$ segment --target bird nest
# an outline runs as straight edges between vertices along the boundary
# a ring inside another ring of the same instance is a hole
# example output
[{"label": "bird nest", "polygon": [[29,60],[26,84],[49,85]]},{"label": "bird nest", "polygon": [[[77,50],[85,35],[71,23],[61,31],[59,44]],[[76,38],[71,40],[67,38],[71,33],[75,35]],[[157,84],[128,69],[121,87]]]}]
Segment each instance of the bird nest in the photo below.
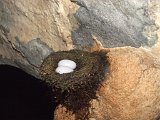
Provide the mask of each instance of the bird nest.
[{"label": "bird nest", "polygon": [[[68,51],[64,51],[54,52],[47,57],[42,64],[40,70],[41,77],[52,87],[55,93],[56,98],[60,100],[61,100],[61,104],[67,106],[67,108],[72,109],[78,109],[87,104],[91,99],[95,98],[95,93],[98,87],[104,78],[105,74],[106,66],[106,54],[104,54],[100,52],[93,52],[91,53],[86,51],[76,50],[72,50]],[[64,59],[68,59],[74,61],[77,65],[76,69],[74,69],[74,72],[64,74],[60,74],[56,72],[55,71],[58,65],[58,62]]]}]

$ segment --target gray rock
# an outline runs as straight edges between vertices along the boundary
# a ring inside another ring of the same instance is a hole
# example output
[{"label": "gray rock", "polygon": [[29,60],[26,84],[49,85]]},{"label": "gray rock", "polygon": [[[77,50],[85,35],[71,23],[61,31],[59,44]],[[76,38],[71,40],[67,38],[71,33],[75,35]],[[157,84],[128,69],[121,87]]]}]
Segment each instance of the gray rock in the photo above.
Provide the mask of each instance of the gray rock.
[{"label": "gray rock", "polygon": [[18,46],[18,48],[24,55],[30,64],[36,67],[40,67],[41,64],[46,57],[52,52],[53,52],[53,50],[47,46],[48,45],[39,39],[40,38],[34,39],[30,41],[26,44],[24,44],[20,42],[19,41],[17,37],[16,40],[17,38],[16,43],[17,41],[16,46],[17,48]]},{"label": "gray rock", "polygon": [[[143,33],[145,29],[145,26],[156,26],[154,22],[149,14],[148,2],[145,0],[131,0],[133,1],[124,0],[118,1],[120,0],[98,0],[100,1],[94,0],[74,0],[77,4],[81,6],[80,8],[75,15],[77,19],[80,23],[81,24],[80,28],[73,32],[72,37],[74,41],[75,45],[79,46],[80,43],[82,47],[83,46],[84,46],[91,41],[92,41],[92,39],[87,37],[90,33],[91,34],[95,35],[100,41],[104,47],[115,47],[130,46],[135,47],[146,46],[150,46],[154,45],[157,39],[155,36],[150,39],[150,41],[149,42],[147,38]],[[84,31],[88,31],[87,34],[83,34]],[[83,26],[83,32],[82,30],[81,26],[82,28]],[[87,40],[83,38],[88,38]]]}]

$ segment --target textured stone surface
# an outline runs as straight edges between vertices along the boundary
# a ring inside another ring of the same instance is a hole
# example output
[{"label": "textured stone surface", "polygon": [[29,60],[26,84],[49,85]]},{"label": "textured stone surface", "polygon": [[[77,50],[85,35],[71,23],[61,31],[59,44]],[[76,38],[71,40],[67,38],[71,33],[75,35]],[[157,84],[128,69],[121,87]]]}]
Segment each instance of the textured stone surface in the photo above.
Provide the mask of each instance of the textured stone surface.
[{"label": "textured stone surface", "polygon": [[[139,50],[135,49],[127,48],[129,49],[123,49],[115,50],[111,51],[108,55],[108,60],[110,64],[109,71],[110,71],[106,79],[103,84],[104,86],[100,88],[99,92],[97,94],[99,97],[100,95],[99,100],[95,101],[93,100],[92,104],[94,109],[93,110],[92,114],[93,112],[95,116],[95,113],[101,113],[101,116],[102,120],[106,118],[116,120],[151,120],[155,120],[160,114],[160,80],[160,76],[159,57],[154,56],[140,49]],[[100,119],[98,116],[95,118]],[[103,111],[105,112],[99,112],[101,111],[99,110]],[[103,106],[104,107],[99,107],[99,106]]]},{"label": "textured stone surface", "polygon": [[71,19],[73,15],[70,14],[74,13],[75,6],[71,3],[71,2],[63,0],[50,0],[46,1],[42,0],[38,0],[33,2],[32,0],[27,1],[19,0],[15,0],[11,1],[9,0],[5,0],[0,2],[0,24],[8,29],[9,29],[9,34],[11,38],[12,42],[15,41],[15,37],[18,37],[21,42],[25,42],[26,43],[33,39],[39,38],[43,41],[50,47],[57,51],[60,50],[66,50],[72,48],[71,34],[70,31],[72,29],[73,19]]},{"label": "textured stone surface", "polygon": [[[153,16],[154,14],[152,10],[153,8],[153,4],[155,5],[155,2],[157,2],[156,4],[160,4],[155,0],[150,1],[148,0],[140,0],[142,1],[136,0],[129,1],[127,0],[99,0],[97,3],[97,0],[72,0],[81,6],[79,10],[76,13],[76,17],[79,22],[80,22],[81,26],[77,31],[74,31],[72,35],[74,41],[77,46],[79,46],[80,41],[81,41],[81,46],[85,46],[86,43],[86,39],[91,34],[95,35],[100,41],[103,45],[105,47],[110,47],[110,48],[114,47],[131,46],[135,47],[146,46],[150,46],[154,45],[157,41],[157,35],[151,32],[157,31],[158,27],[155,23],[154,17]],[[84,36],[78,34],[83,34],[83,31],[89,31],[84,34]],[[89,39],[87,41],[91,41],[93,40]],[[78,40],[79,42],[78,44],[76,44]]]}]

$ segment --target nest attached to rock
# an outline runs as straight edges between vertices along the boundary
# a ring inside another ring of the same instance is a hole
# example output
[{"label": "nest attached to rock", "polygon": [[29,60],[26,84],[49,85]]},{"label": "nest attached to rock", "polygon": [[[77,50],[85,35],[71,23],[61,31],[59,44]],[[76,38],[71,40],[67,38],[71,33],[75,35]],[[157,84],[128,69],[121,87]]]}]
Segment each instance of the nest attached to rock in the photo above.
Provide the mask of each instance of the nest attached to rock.
[{"label": "nest attached to rock", "polygon": [[[91,53],[86,51],[76,50],[72,50],[68,51],[63,51],[55,52],[49,55],[44,61],[41,66],[40,71],[41,76],[54,90],[55,94],[57,98],[61,99],[61,104],[66,106],[70,109],[79,109],[83,106],[86,106],[91,99],[95,98],[96,91],[99,85],[103,79],[105,75],[106,65],[106,54],[101,53],[99,52],[95,52]],[[76,62],[77,66],[73,73],[60,74],[55,72],[55,71],[58,66],[58,62],[64,59],[68,59],[73,61]]]}]

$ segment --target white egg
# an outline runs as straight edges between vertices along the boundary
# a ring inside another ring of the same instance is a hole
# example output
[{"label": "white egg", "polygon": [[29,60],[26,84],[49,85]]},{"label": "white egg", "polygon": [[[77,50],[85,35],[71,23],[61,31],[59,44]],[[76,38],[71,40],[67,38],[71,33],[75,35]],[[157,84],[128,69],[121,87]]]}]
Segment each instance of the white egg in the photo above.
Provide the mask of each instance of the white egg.
[{"label": "white egg", "polygon": [[74,61],[66,59],[62,59],[64,60],[59,61],[58,66],[62,66],[72,68],[70,69],[75,69],[76,67],[76,63]]},{"label": "white egg", "polygon": [[57,67],[55,71],[60,74],[70,73],[73,72],[73,69],[72,69],[68,67],[60,66],[58,67]]}]

